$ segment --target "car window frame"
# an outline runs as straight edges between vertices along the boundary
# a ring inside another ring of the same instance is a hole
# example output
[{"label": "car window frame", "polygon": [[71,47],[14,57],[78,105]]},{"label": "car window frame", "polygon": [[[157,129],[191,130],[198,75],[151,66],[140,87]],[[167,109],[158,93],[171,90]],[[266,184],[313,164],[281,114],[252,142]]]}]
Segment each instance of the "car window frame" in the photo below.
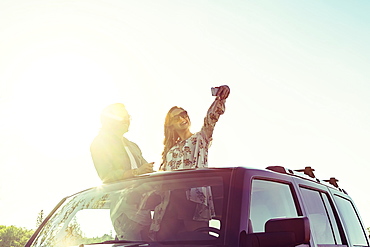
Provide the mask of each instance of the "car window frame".
[{"label": "car window frame", "polygon": [[[327,218],[329,222],[335,242],[334,244],[330,244],[316,243],[316,245],[321,247],[336,246],[348,246],[348,242],[346,236],[345,237],[343,226],[339,217],[338,212],[336,208],[330,193],[328,189],[324,186],[314,184],[317,186],[305,184],[302,184],[302,183],[298,185],[302,198],[304,198],[303,194],[301,190],[302,188],[305,189],[311,190],[319,193],[322,202],[325,208]],[[322,194],[325,194],[329,204],[330,205],[327,205],[323,199]],[[334,215],[330,215],[330,213],[326,210],[328,210],[328,206],[329,206],[333,214]],[[306,203],[307,199],[303,199],[303,204],[306,209]],[[337,238],[338,234],[339,235],[341,243],[338,243]],[[332,222],[335,222],[337,228],[335,230]],[[316,241],[317,240],[315,236],[313,236],[314,241]],[[314,233],[314,231],[311,232]]]},{"label": "car window frame", "polygon": [[295,189],[294,184],[289,178],[287,179],[281,179],[277,177],[276,177],[255,176],[254,176],[250,178],[250,187],[248,196],[250,199],[249,198],[248,219],[246,220],[249,220],[251,215],[251,207],[252,197],[253,181],[257,180],[261,180],[265,181],[278,183],[287,185],[288,187],[293,200],[294,206],[296,210],[297,216],[303,216],[302,209],[300,205],[300,204],[297,193]]},{"label": "car window frame", "polygon": [[[370,246],[370,242],[369,237],[366,233],[365,227],[355,203],[349,195],[345,193],[338,193],[337,191],[329,190],[332,194],[334,203],[336,207],[338,212],[338,216],[341,222],[343,222],[343,230],[345,235],[348,240],[349,244],[355,246]],[[360,224],[359,225],[362,231],[362,235],[367,245],[363,245],[353,244],[350,235],[349,231],[347,228],[346,222],[349,220],[345,220],[341,213],[341,208],[335,198],[337,197],[341,198],[345,200],[350,204],[353,211],[356,215],[356,222]]]}]

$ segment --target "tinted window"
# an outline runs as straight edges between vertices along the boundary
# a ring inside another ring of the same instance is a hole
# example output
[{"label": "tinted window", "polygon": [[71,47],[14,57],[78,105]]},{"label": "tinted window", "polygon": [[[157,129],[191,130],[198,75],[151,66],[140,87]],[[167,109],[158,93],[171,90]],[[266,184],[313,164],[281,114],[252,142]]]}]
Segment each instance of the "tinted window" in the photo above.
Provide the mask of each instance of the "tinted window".
[{"label": "tinted window", "polygon": [[252,187],[250,219],[252,226],[254,232],[264,232],[264,226],[266,222],[270,219],[274,218],[293,217],[298,217],[297,212],[291,191],[290,186],[286,184],[276,182],[261,180],[253,180]]},{"label": "tinted window", "polygon": [[328,199],[327,194],[317,191],[305,188],[301,188],[302,194],[304,198],[305,205],[310,222],[311,229],[313,238],[317,244],[341,244],[340,234],[336,223],[332,209]]},{"label": "tinted window", "polygon": [[362,226],[355,210],[351,202],[348,200],[338,196],[335,196],[334,199],[338,206],[339,212],[341,216],[344,225],[348,234],[350,241],[352,245],[367,246],[368,246],[368,243]]}]

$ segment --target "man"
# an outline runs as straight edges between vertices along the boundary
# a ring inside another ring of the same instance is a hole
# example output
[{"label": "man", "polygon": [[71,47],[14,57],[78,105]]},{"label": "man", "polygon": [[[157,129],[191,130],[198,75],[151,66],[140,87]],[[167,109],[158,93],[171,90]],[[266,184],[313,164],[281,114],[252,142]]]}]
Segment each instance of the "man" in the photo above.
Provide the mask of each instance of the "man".
[{"label": "man", "polygon": [[124,105],[120,103],[108,105],[101,113],[101,119],[102,127],[99,134],[95,138],[91,144],[90,149],[95,168],[99,176],[103,183],[107,183],[116,181],[142,174],[153,172],[153,166],[154,162],[148,163],[142,156],[140,148],[134,143],[122,136],[128,131],[130,123],[130,117]]}]

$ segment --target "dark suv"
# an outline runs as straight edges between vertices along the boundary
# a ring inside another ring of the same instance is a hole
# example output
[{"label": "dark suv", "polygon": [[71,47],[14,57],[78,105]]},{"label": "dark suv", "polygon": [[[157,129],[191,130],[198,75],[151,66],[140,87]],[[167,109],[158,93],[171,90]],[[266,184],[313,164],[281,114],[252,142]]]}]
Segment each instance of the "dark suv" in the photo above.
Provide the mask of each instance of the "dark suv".
[{"label": "dark suv", "polygon": [[[310,167],[295,171],[278,166],[262,170],[243,167],[182,170],[167,172],[159,172],[89,189],[64,198],[46,218],[27,243],[25,247],[58,246],[81,246],[86,245],[109,246],[242,246],[248,247],[319,246],[369,246],[369,241],[359,214],[352,200],[343,189],[339,188],[335,177],[323,182],[315,177]],[[160,222],[161,226],[174,231],[167,238],[157,239],[153,233]],[[192,231],[181,226],[180,215],[190,215],[190,221],[194,220]],[[195,211],[199,213],[200,205],[211,218],[201,221],[191,218]],[[171,213],[160,221],[158,219],[163,203],[167,205],[165,215]],[[192,200],[192,195],[198,195],[198,200]]]}]

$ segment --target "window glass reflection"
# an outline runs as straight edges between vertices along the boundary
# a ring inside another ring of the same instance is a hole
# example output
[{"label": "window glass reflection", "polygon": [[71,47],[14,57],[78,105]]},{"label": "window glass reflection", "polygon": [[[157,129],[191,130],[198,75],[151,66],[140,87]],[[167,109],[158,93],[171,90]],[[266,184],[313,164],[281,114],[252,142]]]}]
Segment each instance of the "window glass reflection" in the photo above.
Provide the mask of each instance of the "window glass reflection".
[{"label": "window glass reflection", "polygon": [[264,232],[264,227],[266,222],[270,219],[274,218],[293,217],[298,217],[297,212],[291,191],[290,186],[286,184],[275,182],[263,180],[259,180],[255,179],[252,184],[251,204],[250,215],[250,219],[253,229],[249,230],[255,232]]}]

